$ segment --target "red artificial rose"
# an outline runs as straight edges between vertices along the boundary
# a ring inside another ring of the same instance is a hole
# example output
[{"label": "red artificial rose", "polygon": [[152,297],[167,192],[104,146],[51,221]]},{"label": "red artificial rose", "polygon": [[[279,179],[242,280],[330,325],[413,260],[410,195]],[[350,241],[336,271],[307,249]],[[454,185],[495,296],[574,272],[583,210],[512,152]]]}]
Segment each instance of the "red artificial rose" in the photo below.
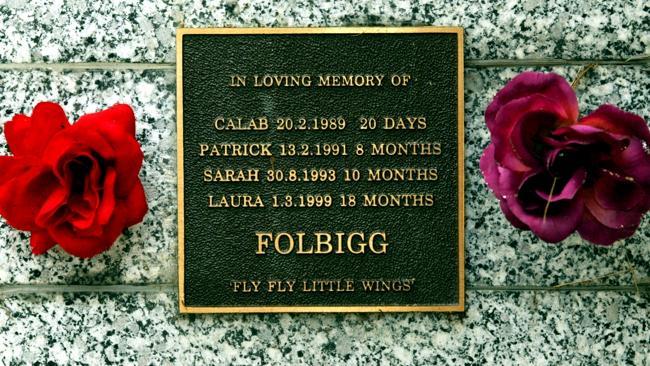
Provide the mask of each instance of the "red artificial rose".
[{"label": "red artificial rose", "polygon": [[34,254],[43,254],[57,243],[70,254],[84,258],[92,257],[108,249],[124,229],[141,221],[147,210],[147,205],[143,187],[138,176],[143,160],[143,154],[135,137],[135,117],[131,108],[127,105],[119,104],[100,112],[82,116],[75,124],[70,125],[61,107],[55,103],[43,102],[35,107],[31,117],[20,114],[4,125],[7,144],[14,156],[0,156],[0,213],[10,225],[20,230],[31,231],[31,249]]}]

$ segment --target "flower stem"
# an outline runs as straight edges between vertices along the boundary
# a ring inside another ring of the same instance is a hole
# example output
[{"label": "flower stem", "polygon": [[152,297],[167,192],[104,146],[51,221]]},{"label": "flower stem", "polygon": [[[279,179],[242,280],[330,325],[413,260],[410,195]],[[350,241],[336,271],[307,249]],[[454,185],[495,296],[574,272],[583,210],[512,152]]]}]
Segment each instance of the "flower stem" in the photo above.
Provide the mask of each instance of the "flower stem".
[{"label": "flower stem", "polygon": [[547,222],[546,221],[547,215],[555,188],[558,177],[554,177],[547,202],[546,203],[543,214],[543,223]]},{"label": "flower stem", "polygon": [[587,72],[596,67],[597,65],[596,63],[592,63],[582,67],[578,73],[574,80],[571,84],[572,89],[575,91],[583,77],[585,76]]}]

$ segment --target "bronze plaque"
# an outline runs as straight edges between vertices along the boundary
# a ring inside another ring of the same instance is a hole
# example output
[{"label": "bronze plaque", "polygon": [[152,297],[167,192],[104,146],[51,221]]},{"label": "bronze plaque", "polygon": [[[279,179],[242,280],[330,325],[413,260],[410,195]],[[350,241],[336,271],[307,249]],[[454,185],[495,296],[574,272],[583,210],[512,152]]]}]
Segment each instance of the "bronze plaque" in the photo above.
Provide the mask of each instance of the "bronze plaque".
[{"label": "bronze plaque", "polygon": [[464,311],[463,110],[463,33],[461,28],[420,27],[364,28],[180,29],[177,34],[179,261],[179,298],[181,312],[325,312]]}]

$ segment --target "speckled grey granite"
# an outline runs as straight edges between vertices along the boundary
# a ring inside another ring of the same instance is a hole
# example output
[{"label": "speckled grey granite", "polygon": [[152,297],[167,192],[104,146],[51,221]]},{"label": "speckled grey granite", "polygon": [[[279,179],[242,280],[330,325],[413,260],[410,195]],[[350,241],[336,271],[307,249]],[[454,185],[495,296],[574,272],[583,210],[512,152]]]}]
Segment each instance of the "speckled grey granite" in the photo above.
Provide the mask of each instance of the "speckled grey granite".
[{"label": "speckled grey granite", "polygon": [[179,7],[171,1],[123,0],[119,1],[107,0],[96,1],[76,0],[0,0],[0,61],[22,63],[32,62],[101,61],[169,61],[173,60],[175,30],[180,16]]},{"label": "speckled grey granite", "polygon": [[466,32],[466,58],[475,59],[507,58],[512,59],[541,57],[558,58],[622,58],[650,52],[650,7],[642,1],[551,1],[537,0],[517,1],[467,0],[437,1],[295,1],[221,2],[208,6],[197,0],[183,8],[185,24],[192,27],[219,26],[333,26],[360,25],[440,25],[463,26]]},{"label": "speckled grey granite", "polygon": [[650,299],[647,294],[604,292],[514,292],[469,292],[467,312],[463,315],[412,313],[403,314],[293,315],[179,315],[176,311],[176,296],[170,293],[150,294],[28,295],[5,298],[0,303],[0,364],[23,363],[27,364],[52,362],[56,364],[80,363],[90,365],[114,364],[145,365],[430,365],[438,364],[505,365],[647,365],[650,361],[650,320],[647,313]]},{"label": "speckled grey granite", "polygon": [[[170,71],[57,72],[35,71],[0,72],[0,117],[4,121],[17,112],[29,112],[37,101],[49,99],[60,101],[70,116],[78,117],[82,113],[100,109],[119,101],[132,103],[138,117],[137,132],[145,153],[145,164],[141,174],[149,201],[150,211],[143,223],[132,228],[108,251],[90,260],[75,259],[57,248],[42,256],[30,255],[27,236],[10,228],[0,219],[0,257],[0,284],[109,284],[172,283],[176,281],[176,216],[175,119],[174,74]],[[478,159],[490,139],[483,118],[483,112],[494,94],[512,77],[525,69],[497,68],[467,69],[465,78],[466,148],[466,279],[469,286],[493,286],[554,285],[595,278],[632,268],[639,279],[650,276],[650,217],[646,217],[643,225],[632,238],[605,249],[590,245],[575,235],[557,246],[543,243],[529,232],[523,232],[512,227],[499,211],[497,201],[488,190],[478,169]],[[581,113],[587,113],[606,101],[617,104],[622,108],[640,114],[650,122],[650,69],[640,66],[599,67],[584,79],[578,91]],[[598,279],[595,284],[632,285],[633,281],[631,272]],[[551,69],[571,79],[578,71],[578,67],[560,67]],[[0,136],[0,153],[6,153],[6,145]]]},{"label": "speckled grey granite", "polygon": [[[0,283],[74,283],[78,284],[99,283],[110,283],[173,282],[176,277],[176,157],[175,90],[173,72],[137,72],[129,71],[65,73],[41,71],[16,72],[0,72],[0,118],[3,123],[16,113],[30,113],[37,102],[47,100],[61,102],[70,120],[74,120],[84,113],[97,111],[119,102],[131,104],[136,114],[136,137],[141,143],[145,158],[144,164],[140,174],[148,200],[149,210],[142,224],[137,225],[126,231],[110,250],[90,260],[83,260],[73,257],[56,247],[42,256],[33,256],[30,251],[28,235],[8,227],[4,221],[0,219]],[[7,154],[6,142],[3,133],[0,137],[0,154]]]},{"label": "speckled grey granite", "polygon": [[519,58],[618,59],[650,53],[650,8],[644,0],[561,0],[492,1],[488,0],[415,1],[404,0],[292,1],[267,0],[255,1],[232,0],[214,1],[190,0],[182,1],[128,0],[74,1],[52,0],[0,0],[0,62],[128,61],[133,62],[170,62],[174,60],[174,35],[176,27],[182,24],[189,27],[327,26],[382,25],[450,25],[466,27],[466,57],[472,59]]}]

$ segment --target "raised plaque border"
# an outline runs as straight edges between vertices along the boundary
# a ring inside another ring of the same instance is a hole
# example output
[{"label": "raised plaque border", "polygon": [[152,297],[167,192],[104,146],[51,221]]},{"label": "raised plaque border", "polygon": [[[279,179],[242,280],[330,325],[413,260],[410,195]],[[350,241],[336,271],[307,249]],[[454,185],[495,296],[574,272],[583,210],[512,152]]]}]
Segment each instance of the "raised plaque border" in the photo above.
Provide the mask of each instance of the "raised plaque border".
[{"label": "raised plaque border", "polygon": [[[356,313],[387,312],[461,312],[465,311],[464,260],[464,53],[463,49],[464,29],[459,27],[418,26],[416,27],[322,27],[306,28],[300,27],[278,28],[180,28],[176,29],[177,119],[178,231],[178,290],[179,308],[181,313]],[[457,37],[458,64],[457,69],[457,117],[458,193],[458,253],[459,303],[448,305],[418,306],[401,305],[395,306],[298,306],[245,306],[201,307],[185,306],[184,297],[184,188],[183,121],[183,36],[199,34],[204,35],[255,35],[278,34],[365,34],[363,33],[378,34],[421,33],[444,34],[455,33]]]}]

